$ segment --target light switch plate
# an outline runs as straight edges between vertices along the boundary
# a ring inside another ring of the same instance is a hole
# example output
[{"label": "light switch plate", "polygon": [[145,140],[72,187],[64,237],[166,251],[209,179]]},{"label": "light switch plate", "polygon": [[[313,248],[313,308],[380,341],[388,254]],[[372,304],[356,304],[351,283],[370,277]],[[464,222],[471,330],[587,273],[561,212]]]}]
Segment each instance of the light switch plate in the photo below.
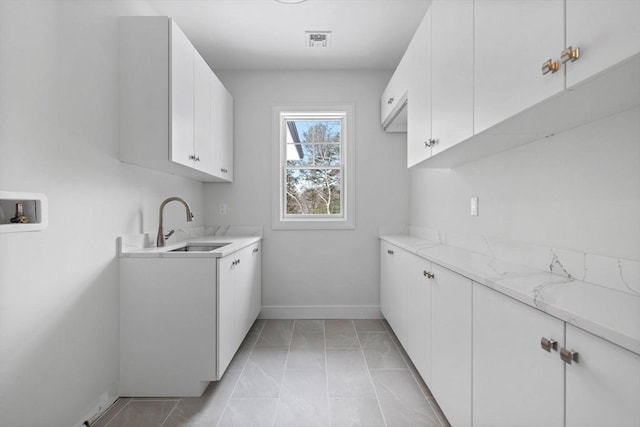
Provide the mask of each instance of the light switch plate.
[{"label": "light switch plate", "polygon": [[471,197],[470,202],[470,212],[471,216],[477,216],[479,215],[478,208],[478,197]]}]

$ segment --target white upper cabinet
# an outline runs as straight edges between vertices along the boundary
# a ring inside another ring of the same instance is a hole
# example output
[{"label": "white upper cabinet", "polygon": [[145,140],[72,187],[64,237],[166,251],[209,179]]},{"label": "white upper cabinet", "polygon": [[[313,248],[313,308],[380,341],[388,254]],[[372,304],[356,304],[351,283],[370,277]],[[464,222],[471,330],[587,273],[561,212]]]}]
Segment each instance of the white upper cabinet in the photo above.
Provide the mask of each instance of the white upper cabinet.
[{"label": "white upper cabinet", "polygon": [[213,147],[213,151],[217,154],[214,159],[213,174],[217,174],[229,181],[233,181],[233,128],[234,124],[233,115],[233,98],[215,74],[211,73],[210,76],[210,114],[210,129],[211,135],[210,139]]},{"label": "white upper cabinet", "polygon": [[580,48],[580,59],[566,64],[567,76],[567,87],[570,88],[590,77],[635,54],[640,50],[640,1],[636,0],[566,0],[566,47]]},{"label": "white upper cabinet", "polygon": [[[213,73],[174,21],[167,17],[121,17],[120,25],[120,157],[122,161],[207,182],[228,182],[232,180],[231,168],[233,148],[233,103],[229,94],[219,81],[215,79],[219,87],[214,91],[210,90]],[[222,99],[211,99],[219,95]]]},{"label": "white upper cabinet", "polygon": [[170,40],[171,44],[170,55],[170,92],[171,120],[170,124],[171,130],[171,160],[182,165],[193,167],[193,162],[195,128],[194,117],[194,51],[193,47],[185,35],[177,26],[174,21],[170,20]]},{"label": "white upper cabinet", "polygon": [[640,0],[433,0],[406,52],[396,74],[408,75],[407,142],[408,166],[450,168],[570,129],[640,105]]},{"label": "white upper cabinet", "polygon": [[431,27],[432,13],[430,8],[417,30],[406,52],[410,66],[409,78],[407,136],[407,162],[408,168],[431,156],[431,144],[432,126],[431,117],[432,113],[431,102],[431,90],[432,86],[431,71]]},{"label": "white upper cabinet", "polygon": [[473,36],[473,0],[433,0],[431,7],[432,12],[431,29],[431,90],[432,156],[473,135]]},{"label": "white upper cabinet", "polygon": [[553,58],[564,45],[564,0],[475,0],[474,26],[475,38],[474,96],[475,102],[474,133],[479,133],[563,90],[564,86],[564,73],[560,71],[543,74],[541,70],[542,63]]},{"label": "white upper cabinet", "polygon": [[407,100],[409,73],[409,61],[406,52],[397,67],[382,95],[380,100],[381,118],[381,125],[386,132],[407,132]]},{"label": "white upper cabinet", "polygon": [[194,50],[194,140],[192,149],[193,157],[193,167],[207,174],[215,175],[215,163],[217,158],[211,138],[211,127],[215,124],[212,120],[211,112],[210,87],[210,77],[212,73],[203,58]]}]

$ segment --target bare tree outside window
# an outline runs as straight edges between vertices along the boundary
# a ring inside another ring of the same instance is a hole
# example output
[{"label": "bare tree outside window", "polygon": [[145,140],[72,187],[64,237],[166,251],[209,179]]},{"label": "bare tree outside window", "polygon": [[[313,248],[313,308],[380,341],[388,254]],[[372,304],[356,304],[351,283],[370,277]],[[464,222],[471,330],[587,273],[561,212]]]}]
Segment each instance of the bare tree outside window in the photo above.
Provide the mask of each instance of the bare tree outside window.
[{"label": "bare tree outside window", "polygon": [[338,120],[318,120],[302,119],[286,121],[287,126],[286,159],[284,175],[286,192],[285,215],[305,215],[340,216],[342,212],[342,199],[343,177],[341,129],[343,124]]}]

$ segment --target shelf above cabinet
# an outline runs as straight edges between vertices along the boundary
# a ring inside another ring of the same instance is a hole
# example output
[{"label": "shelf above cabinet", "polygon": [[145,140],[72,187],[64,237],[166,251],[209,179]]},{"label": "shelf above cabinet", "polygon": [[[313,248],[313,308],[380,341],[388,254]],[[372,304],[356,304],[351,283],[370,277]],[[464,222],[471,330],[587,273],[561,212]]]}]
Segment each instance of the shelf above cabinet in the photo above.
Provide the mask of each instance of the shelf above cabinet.
[{"label": "shelf above cabinet", "polygon": [[640,106],[640,53],[624,61],[587,80],[582,84],[564,91],[525,110],[480,133],[473,136],[415,165],[420,168],[454,168],[463,164],[505,151],[543,138],[552,136],[599,119]]}]

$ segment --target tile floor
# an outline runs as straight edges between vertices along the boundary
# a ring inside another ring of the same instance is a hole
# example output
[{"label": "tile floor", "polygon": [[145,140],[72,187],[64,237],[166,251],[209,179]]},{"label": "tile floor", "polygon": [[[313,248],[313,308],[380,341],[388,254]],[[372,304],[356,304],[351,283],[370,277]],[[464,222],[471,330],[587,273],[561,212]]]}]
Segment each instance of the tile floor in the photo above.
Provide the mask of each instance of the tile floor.
[{"label": "tile floor", "polygon": [[405,427],[414,426],[445,427],[449,425],[433,398],[385,321],[374,320],[257,320],[230,365],[222,380],[209,386],[201,398],[152,399],[121,398],[95,423],[94,427],[145,427],[286,426],[297,427],[330,426]]}]

